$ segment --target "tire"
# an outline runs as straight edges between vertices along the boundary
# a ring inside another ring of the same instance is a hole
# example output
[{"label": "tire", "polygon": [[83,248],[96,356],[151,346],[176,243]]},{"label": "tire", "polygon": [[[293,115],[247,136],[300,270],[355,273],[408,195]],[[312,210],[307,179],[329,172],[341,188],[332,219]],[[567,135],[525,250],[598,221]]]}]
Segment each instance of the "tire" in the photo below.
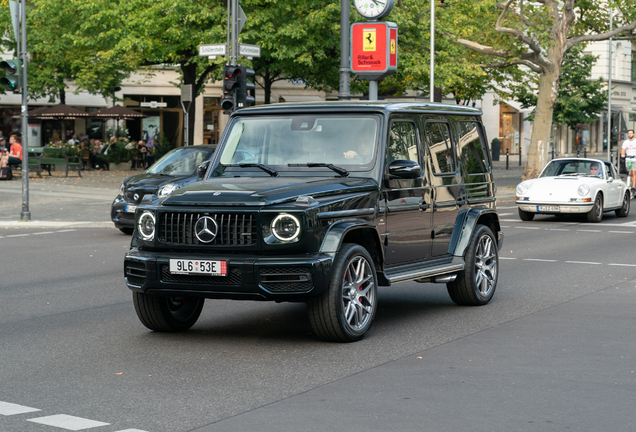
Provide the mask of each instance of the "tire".
[{"label": "tire", "polygon": [[119,228],[119,230],[123,233],[127,235],[132,235],[134,231],[134,228]]},{"label": "tire", "polygon": [[321,340],[337,342],[353,342],[361,339],[371,326],[377,309],[377,277],[375,268],[372,258],[365,248],[356,244],[344,244],[334,260],[332,278],[328,290],[319,297],[310,300],[308,304],[309,319],[314,332]]},{"label": "tire", "polygon": [[595,198],[594,205],[591,211],[587,213],[587,218],[589,222],[597,223],[602,220],[603,210],[603,199],[600,193]]},{"label": "tire", "polygon": [[498,253],[496,240],[493,233],[487,226],[477,225],[465,255],[465,266],[454,281],[447,283],[447,290],[453,302],[459,305],[478,306],[487,304],[492,298],[496,289],[498,278]]},{"label": "tire", "polygon": [[532,221],[534,218],[535,214],[531,212],[528,212],[524,211],[519,208],[518,211],[519,218],[523,221]]},{"label": "tire", "polygon": [[616,216],[621,217],[627,217],[629,213],[631,200],[630,194],[629,190],[625,193],[622,205],[620,209],[615,211]]},{"label": "tire", "polygon": [[195,324],[201,314],[204,302],[203,298],[171,297],[145,294],[137,292],[133,292],[133,300],[136,312],[142,324],[151,330],[161,332],[178,332],[187,330]]}]

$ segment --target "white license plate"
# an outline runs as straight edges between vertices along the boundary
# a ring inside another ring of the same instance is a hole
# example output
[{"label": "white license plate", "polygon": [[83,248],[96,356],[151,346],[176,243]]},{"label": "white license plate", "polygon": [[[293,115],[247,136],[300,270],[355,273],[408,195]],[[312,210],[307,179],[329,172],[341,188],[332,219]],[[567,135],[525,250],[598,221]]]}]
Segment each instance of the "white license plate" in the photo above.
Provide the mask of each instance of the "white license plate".
[{"label": "white license plate", "polygon": [[560,211],[560,207],[558,206],[537,206],[537,211],[544,212],[558,212]]},{"label": "white license plate", "polygon": [[136,211],[137,207],[136,205],[126,205],[125,208],[125,212],[130,213],[134,213]]},{"label": "white license plate", "polygon": [[174,259],[170,259],[170,272],[173,274],[197,274],[217,276],[227,276],[227,261],[194,260]]}]

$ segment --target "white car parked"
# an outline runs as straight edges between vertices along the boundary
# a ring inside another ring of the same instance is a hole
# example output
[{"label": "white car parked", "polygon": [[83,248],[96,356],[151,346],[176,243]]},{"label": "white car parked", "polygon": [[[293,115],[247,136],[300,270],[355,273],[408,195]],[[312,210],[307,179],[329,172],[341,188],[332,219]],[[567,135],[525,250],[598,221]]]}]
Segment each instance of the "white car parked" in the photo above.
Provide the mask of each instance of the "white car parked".
[{"label": "white car parked", "polygon": [[614,211],[618,217],[627,217],[629,212],[631,195],[627,185],[618,177],[618,172],[612,163],[604,160],[585,158],[561,158],[550,161],[543,170],[538,178],[522,182],[516,188],[516,202],[520,219],[524,221],[531,221],[536,214],[587,214],[587,219],[591,222],[601,222],[603,212]]}]

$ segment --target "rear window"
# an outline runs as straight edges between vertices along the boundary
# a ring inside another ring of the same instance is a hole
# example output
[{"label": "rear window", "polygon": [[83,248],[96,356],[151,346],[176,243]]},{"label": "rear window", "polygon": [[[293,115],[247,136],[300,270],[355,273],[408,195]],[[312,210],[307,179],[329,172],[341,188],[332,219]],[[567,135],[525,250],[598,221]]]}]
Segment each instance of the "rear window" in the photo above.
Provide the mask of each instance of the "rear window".
[{"label": "rear window", "polygon": [[469,175],[482,174],[488,173],[490,169],[487,154],[487,150],[481,140],[479,130],[479,123],[470,121],[472,122],[459,122],[459,126],[460,136],[458,144],[459,148],[459,153],[465,170],[465,174]]}]

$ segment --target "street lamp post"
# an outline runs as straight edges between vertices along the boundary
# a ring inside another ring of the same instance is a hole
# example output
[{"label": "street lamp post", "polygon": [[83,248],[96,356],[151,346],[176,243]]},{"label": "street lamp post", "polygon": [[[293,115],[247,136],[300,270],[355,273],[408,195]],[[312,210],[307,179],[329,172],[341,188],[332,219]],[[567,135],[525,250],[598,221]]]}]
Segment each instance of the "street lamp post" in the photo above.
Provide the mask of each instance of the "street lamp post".
[{"label": "street lamp post", "polygon": [[434,53],[435,39],[434,35],[435,27],[435,0],[431,0],[431,21],[430,26],[431,30],[430,43],[430,102],[434,102]]},{"label": "street lamp post", "polygon": [[27,48],[26,25],[26,0],[21,0],[21,40],[22,62],[22,73],[21,77],[22,81],[22,104],[21,108],[22,122],[22,195],[23,202],[20,220],[27,221],[31,220],[31,214],[29,210],[28,177],[28,112],[27,89]]},{"label": "street lamp post", "polygon": [[[607,160],[611,160],[611,115],[612,93],[612,47],[613,39],[612,37],[609,38],[608,57],[608,110],[607,133]],[[613,23],[613,12],[610,8],[610,31],[612,31]]]}]

